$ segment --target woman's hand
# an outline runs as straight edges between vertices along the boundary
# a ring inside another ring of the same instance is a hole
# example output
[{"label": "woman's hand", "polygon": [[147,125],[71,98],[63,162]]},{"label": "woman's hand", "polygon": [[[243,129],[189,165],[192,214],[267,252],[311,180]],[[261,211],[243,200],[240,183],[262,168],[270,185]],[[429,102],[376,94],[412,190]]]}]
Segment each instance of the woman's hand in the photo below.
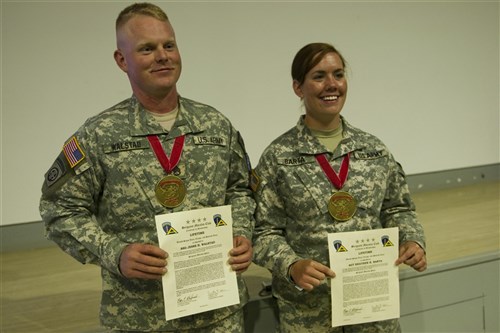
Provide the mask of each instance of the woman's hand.
[{"label": "woman's hand", "polygon": [[399,250],[399,257],[394,264],[399,265],[403,263],[407,265],[420,272],[424,271],[427,267],[427,263],[425,251],[423,249],[418,243],[412,241],[408,241],[400,245]]},{"label": "woman's hand", "polygon": [[320,285],[325,278],[334,278],[335,274],[330,268],[322,264],[311,259],[305,259],[303,260],[299,260],[294,263],[290,266],[289,271],[290,277],[297,286],[307,291],[312,291],[316,287]]}]

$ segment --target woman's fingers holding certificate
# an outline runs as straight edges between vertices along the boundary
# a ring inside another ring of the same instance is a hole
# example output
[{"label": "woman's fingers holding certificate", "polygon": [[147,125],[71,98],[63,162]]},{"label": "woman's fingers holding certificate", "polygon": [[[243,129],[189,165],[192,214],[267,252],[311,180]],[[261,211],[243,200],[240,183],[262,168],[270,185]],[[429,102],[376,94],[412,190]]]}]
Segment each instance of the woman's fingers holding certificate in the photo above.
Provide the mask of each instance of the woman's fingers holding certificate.
[{"label": "woman's fingers holding certificate", "polygon": [[304,260],[299,260],[292,264],[289,270],[290,277],[295,284],[299,287],[307,291],[310,291],[321,284],[327,277],[334,278],[335,274],[329,267],[310,259],[306,259]]},{"label": "woman's fingers holding certificate", "polygon": [[411,267],[417,271],[422,272],[427,268],[427,264],[426,255],[424,250],[418,243],[411,241],[407,241],[400,245],[399,250],[399,257],[396,262],[396,265],[403,263]]}]

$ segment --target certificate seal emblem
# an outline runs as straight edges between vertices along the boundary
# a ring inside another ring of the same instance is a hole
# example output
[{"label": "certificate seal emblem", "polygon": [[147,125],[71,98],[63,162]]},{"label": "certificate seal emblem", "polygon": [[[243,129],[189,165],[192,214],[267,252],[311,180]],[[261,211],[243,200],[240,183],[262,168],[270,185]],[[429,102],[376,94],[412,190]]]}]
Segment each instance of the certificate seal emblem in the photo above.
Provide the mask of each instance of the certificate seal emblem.
[{"label": "certificate seal emblem", "polygon": [[341,191],[333,194],[330,198],[328,205],[328,209],[331,216],[336,220],[342,222],[349,220],[353,216],[356,211],[357,203],[353,196],[346,192]]},{"label": "certificate seal emblem", "polygon": [[162,206],[169,208],[174,208],[180,205],[183,201],[185,197],[186,193],[186,188],[184,183],[179,177],[171,175],[167,175],[158,182],[155,188],[155,194],[157,199]]}]

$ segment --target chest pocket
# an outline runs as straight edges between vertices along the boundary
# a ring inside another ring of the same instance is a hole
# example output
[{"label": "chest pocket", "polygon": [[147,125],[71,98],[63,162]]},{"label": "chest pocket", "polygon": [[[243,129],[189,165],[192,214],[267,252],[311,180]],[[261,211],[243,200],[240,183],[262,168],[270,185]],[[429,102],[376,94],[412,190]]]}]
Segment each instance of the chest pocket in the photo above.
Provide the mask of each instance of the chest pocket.
[{"label": "chest pocket", "polygon": [[229,141],[228,137],[221,135],[216,136],[204,135],[198,135],[191,138],[186,144],[182,160],[185,164],[185,170],[187,181],[187,192],[186,205],[193,207],[202,207],[220,205],[224,204],[225,193],[227,185],[230,163]]},{"label": "chest pocket", "polygon": [[103,159],[106,175],[106,187],[107,191],[104,195],[116,206],[121,202],[141,202],[141,207],[160,208],[156,203],[155,193],[154,190],[157,182],[164,176],[164,172],[146,138],[135,139],[129,140],[117,141],[103,147],[105,155]]},{"label": "chest pocket", "polygon": [[280,189],[281,195],[285,198],[284,202],[288,205],[286,208],[288,214],[295,217],[300,217],[301,220],[308,219],[312,219],[318,214],[318,210],[322,213],[328,213],[327,202],[332,192],[333,188],[317,163],[313,155],[296,159],[283,159],[278,162],[281,173],[278,177],[278,185]]},{"label": "chest pocket", "polygon": [[386,192],[388,175],[390,173],[388,160],[389,156],[387,150],[363,150],[353,152],[350,165],[349,178],[346,184],[347,188],[356,198],[360,207],[367,209],[374,209],[376,212],[381,206]]}]

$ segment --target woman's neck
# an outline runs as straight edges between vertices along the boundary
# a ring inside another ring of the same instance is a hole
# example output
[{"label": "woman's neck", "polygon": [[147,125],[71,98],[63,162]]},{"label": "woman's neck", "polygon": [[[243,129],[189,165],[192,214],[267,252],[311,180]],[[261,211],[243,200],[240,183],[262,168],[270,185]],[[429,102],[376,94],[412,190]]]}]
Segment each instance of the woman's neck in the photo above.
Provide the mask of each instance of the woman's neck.
[{"label": "woman's neck", "polygon": [[339,128],[339,127],[341,123],[340,119],[340,115],[335,116],[334,118],[326,119],[320,119],[322,120],[316,119],[311,117],[306,114],[304,121],[305,125],[309,128],[313,130],[324,131],[331,131],[336,129]]}]

